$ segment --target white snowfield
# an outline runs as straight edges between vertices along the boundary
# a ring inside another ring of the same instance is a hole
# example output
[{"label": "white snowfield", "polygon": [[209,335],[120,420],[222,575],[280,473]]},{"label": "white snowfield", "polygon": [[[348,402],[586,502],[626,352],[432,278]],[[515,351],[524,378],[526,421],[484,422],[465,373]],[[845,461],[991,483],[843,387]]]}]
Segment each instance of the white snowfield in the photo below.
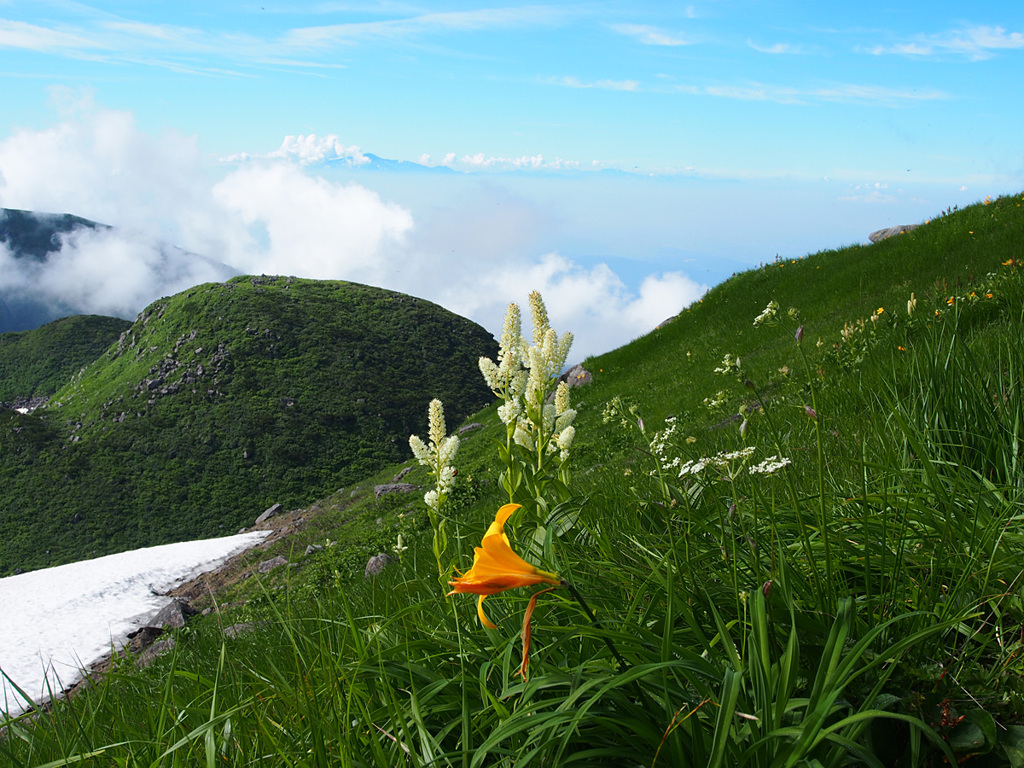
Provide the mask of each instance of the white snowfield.
[{"label": "white snowfield", "polygon": [[218,566],[228,558],[261,542],[269,532],[259,531],[221,538],[146,548],[12,576],[0,580],[0,717],[4,711],[12,715],[25,709],[23,701],[8,680],[12,680],[37,702],[48,698],[49,691],[57,693],[79,678],[81,670],[123,644],[128,633],[143,625],[171,600],[161,595],[176,586]]}]

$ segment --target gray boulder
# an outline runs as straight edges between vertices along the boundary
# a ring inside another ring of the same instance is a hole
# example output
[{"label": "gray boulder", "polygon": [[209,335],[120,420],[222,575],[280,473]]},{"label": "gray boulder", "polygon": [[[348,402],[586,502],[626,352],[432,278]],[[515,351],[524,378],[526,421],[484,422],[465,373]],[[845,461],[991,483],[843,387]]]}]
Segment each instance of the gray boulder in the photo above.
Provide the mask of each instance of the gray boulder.
[{"label": "gray boulder", "polygon": [[592,374],[580,364],[578,364],[559,377],[559,381],[564,381],[570,388],[585,385],[591,383],[592,379]]},{"label": "gray boulder", "polygon": [[911,231],[921,226],[914,223],[910,225],[900,225],[886,228],[875,231],[868,236],[871,243],[876,243],[880,241],[896,235]]},{"label": "gray boulder", "polygon": [[277,503],[265,510],[256,520],[254,524],[259,525],[282,511],[282,504]]},{"label": "gray boulder", "polygon": [[224,628],[223,633],[227,638],[236,638],[249,633],[256,629],[256,624],[251,622],[244,622],[233,624]]},{"label": "gray boulder", "polygon": [[286,558],[280,555],[262,562],[258,564],[257,569],[259,573],[264,574],[268,573],[276,568],[287,564],[288,562]]},{"label": "gray boulder", "polygon": [[385,553],[379,553],[368,560],[364,573],[364,578],[370,578],[381,573],[393,559],[391,556]]},{"label": "gray boulder", "polygon": [[166,606],[149,622],[149,626],[161,628],[179,628],[185,626],[186,622],[193,616],[198,614],[198,611],[190,606],[187,602],[179,600],[174,600]]}]

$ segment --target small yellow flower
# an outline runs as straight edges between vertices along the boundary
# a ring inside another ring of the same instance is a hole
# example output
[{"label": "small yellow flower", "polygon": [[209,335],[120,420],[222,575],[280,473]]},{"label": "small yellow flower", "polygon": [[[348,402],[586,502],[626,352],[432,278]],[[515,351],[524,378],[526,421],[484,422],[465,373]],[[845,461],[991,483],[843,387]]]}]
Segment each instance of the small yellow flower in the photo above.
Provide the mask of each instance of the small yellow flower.
[{"label": "small yellow flower", "polygon": [[955,302],[955,298],[954,296],[950,296],[946,301],[947,305],[952,306]]}]

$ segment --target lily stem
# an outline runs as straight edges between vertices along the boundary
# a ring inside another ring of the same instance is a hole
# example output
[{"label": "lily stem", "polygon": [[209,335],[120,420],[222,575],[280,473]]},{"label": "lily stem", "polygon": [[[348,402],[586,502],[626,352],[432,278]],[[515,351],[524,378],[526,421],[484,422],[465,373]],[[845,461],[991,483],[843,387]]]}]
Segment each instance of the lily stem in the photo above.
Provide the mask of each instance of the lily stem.
[{"label": "lily stem", "polygon": [[[600,622],[598,621],[582,596],[571,583],[563,579],[560,584],[568,589],[573,597],[579,604],[593,624],[595,628],[600,626]],[[625,672],[629,665],[620,654],[612,641],[607,637],[601,637],[611,652],[618,662],[620,673]]]}]

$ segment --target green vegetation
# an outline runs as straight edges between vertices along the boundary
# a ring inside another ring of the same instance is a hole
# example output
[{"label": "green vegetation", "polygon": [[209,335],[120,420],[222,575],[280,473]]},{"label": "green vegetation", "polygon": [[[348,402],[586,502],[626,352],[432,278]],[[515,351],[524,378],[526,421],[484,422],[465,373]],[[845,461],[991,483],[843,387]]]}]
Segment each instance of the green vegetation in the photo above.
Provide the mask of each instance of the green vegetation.
[{"label": "green vegetation", "polygon": [[[573,391],[575,437],[565,464],[530,477],[512,449],[495,404],[472,417],[484,426],[463,436],[456,455],[413,468],[406,478],[430,488],[450,463],[459,471],[440,508],[448,527],[445,553],[469,582],[485,578],[473,553],[501,505],[543,482],[548,517],[511,518],[505,530],[515,551],[567,583],[528,605],[538,590],[510,580],[487,599],[487,615],[498,629],[481,627],[474,595],[445,596],[437,581],[437,534],[421,503],[406,496],[330,496],[289,557],[301,566],[243,582],[218,600],[249,598],[245,607],[208,617],[180,632],[175,650],[141,671],[127,658],[116,671],[38,719],[15,718],[0,753],[12,767],[75,764],[364,766],[848,766],[1024,766],[1024,502],[1024,334],[1024,272],[1019,267],[1024,221],[1020,195],[979,204],[882,243],[779,262],[734,277],[674,320],[631,345],[586,362],[594,383]],[[399,532],[408,548],[382,575],[366,580],[354,552],[396,546]],[[533,613],[527,678],[518,675],[524,652],[519,619]],[[240,618],[254,622],[252,633],[227,639],[220,628]],[[338,542],[310,555],[297,554],[303,543]],[[425,433],[425,408],[412,432]]]},{"label": "green vegetation", "polygon": [[432,397],[444,398],[459,420],[492,399],[477,373],[477,357],[494,353],[494,339],[480,327],[433,304],[400,294],[350,283],[249,276],[198,287],[151,305],[102,355],[56,392],[47,407],[28,415],[0,412],[0,575],[160,543],[235,532],[275,502],[291,507],[305,504],[405,457],[408,436]]},{"label": "green vegetation", "polygon": [[70,317],[54,321],[34,330],[0,334],[0,402],[10,403],[16,400],[50,396],[83,367],[93,362],[118,338],[119,334],[131,326],[130,322],[116,318],[88,315]]}]

